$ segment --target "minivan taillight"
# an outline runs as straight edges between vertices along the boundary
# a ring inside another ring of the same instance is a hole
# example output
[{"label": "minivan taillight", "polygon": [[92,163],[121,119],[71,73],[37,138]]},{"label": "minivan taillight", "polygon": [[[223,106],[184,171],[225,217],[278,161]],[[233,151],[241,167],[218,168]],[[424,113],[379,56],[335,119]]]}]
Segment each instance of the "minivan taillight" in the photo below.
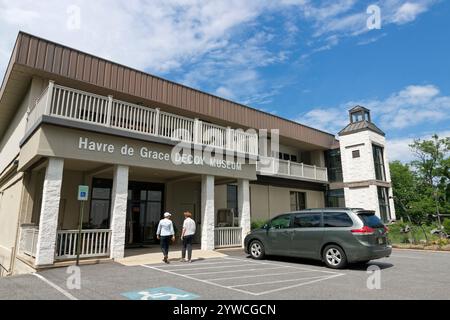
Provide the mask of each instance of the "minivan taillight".
[{"label": "minivan taillight", "polygon": [[351,230],[352,233],[360,235],[370,235],[374,234],[375,230],[373,228],[366,226],[363,227],[359,229],[355,229]]}]

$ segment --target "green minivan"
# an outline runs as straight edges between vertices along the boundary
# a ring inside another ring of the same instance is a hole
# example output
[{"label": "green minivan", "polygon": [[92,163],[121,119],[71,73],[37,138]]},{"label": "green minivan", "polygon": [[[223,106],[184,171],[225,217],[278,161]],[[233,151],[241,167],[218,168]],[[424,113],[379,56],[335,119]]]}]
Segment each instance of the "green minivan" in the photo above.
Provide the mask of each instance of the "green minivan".
[{"label": "green minivan", "polygon": [[280,215],[272,219],[262,227],[254,230],[247,235],[244,241],[246,253],[255,259],[263,259],[265,255],[273,255],[297,257],[321,260],[329,267],[336,269],[343,268],[349,263],[364,262],[390,256],[392,251],[388,238],[388,229],[376,215],[374,211],[348,208],[325,208],[323,209],[309,209]]}]

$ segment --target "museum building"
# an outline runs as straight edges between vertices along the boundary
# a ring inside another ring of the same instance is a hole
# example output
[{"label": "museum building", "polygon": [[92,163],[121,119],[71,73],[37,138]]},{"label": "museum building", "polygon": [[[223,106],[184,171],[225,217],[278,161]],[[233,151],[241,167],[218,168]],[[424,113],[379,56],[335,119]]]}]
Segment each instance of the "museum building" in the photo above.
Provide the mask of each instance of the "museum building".
[{"label": "museum building", "polygon": [[[335,135],[124,66],[26,33],[19,32],[0,90],[0,267],[3,274],[21,273],[72,261],[76,258],[78,238],[81,242],[80,253],[82,259],[122,259],[129,248],[152,246],[156,244],[156,227],[164,212],[171,212],[176,229],[181,230],[184,211],[191,211],[198,226],[196,240],[203,250],[240,246],[252,223],[268,220],[278,214],[310,208],[333,207],[353,207],[374,210],[385,222],[395,220],[385,135],[372,121],[368,109],[358,105],[350,110],[349,124]],[[79,201],[79,186],[88,186],[87,201]],[[79,232],[81,210],[83,218]]]}]

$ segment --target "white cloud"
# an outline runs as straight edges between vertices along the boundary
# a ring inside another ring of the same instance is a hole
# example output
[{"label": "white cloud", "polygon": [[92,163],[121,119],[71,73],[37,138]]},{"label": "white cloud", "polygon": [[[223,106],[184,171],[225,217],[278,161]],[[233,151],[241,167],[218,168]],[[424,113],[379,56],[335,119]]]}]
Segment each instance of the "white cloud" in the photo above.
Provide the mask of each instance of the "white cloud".
[{"label": "white cloud", "polygon": [[[414,160],[414,156],[410,149],[409,145],[413,143],[414,139],[418,139],[425,140],[430,139],[434,133],[427,134],[423,134],[417,137],[405,137],[393,139],[387,139],[387,149],[388,157],[391,161],[398,160],[404,163],[410,162],[410,161]],[[444,131],[435,133],[442,138],[446,137],[450,137],[450,131]]]},{"label": "white cloud", "polygon": [[[450,96],[445,96],[441,94],[439,88],[433,85],[410,85],[384,99],[377,99],[358,101],[352,101],[344,103],[336,107],[317,107],[298,117],[295,121],[333,133],[337,133],[348,124],[348,109],[356,105],[362,105],[371,109],[373,121],[384,131],[388,132],[387,143],[387,150],[390,160],[399,160],[403,162],[407,162],[411,161],[413,156],[409,147],[414,139],[430,139],[431,136],[436,133],[441,137],[450,137],[450,130],[439,131],[433,130],[433,124],[444,124],[444,127],[449,127],[450,115]],[[410,134],[393,139],[389,138],[389,132],[396,131],[401,132],[408,129],[422,124],[422,130],[414,134]]]},{"label": "white cloud", "polygon": [[420,124],[441,123],[450,120],[450,96],[441,95],[439,88],[433,85],[410,85],[384,99],[375,99],[346,102],[337,107],[317,107],[308,112],[297,119],[299,122],[318,127],[329,132],[336,132],[343,128],[342,124],[347,124],[347,110],[356,105],[363,105],[371,109],[373,117],[383,130],[402,129],[409,127],[413,127]]},{"label": "white cloud", "polygon": [[[94,1],[81,0],[68,2],[52,0],[43,1],[25,0],[15,1],[1,0],[0,7],[2,14],[0,18],[0,34],[4,40],[2,46],[8,45],[11,49],[19,29],[35,34],[141,69],[148,69],[155,72],[162,72],[176,68],[194,58],[216,49],[227,47],[235,27],[241,26],[255,19],[263,10],[262,4],[255,0],[244,1],[234,0],[207,2],[199,0],[165,0],[145,1],[141,0],[121,1],[108,1],[104,0]],[[81,29],[70,31],[66,27],[68,17],[67,9],[68,5],[78,5],[81,10]],[[4,68],[6,57],[2,57],[2,64]]]},{"label": "white cloud", "polygon": [[295,121],[327,132],[335,134],[342,129],[348,124],[348,117],[345,108],[340,107],[332,108],[322,108],[318,107],[320,108],[315,108],[302,116],[298,117]]},{"label": "white cloud", "polygon": [[[365,32],[367,14],[356,0],[325,0],[321,1],[303,0],[218,0],[214,1],[192,0],[155,0],[151,1],[137,0],[122,1],[118,0],[73,0],[69,1],[51,0],[42,1],[28,0],[0,0],[0,72],[4,72],[18,31],[22,30],[135,68],[164,75],[173,74],[176,80],[195,86],[207,85],[212,92],[221,93],[245,103],[267,103],[278,90],[279,84],[262,79],[259,69],[272,65],[284,63],[291,56],[290,47],[306,57],[315,52],[328,50],[339,44],[341,37],[354,36]],[[404,23],[412,21],[433,4],[435,0],[409,1],[407,6],[396,0],[380,0],[387,23]],[[70,30],[66,25],[71,16],[67,9],[71,6],[79,6],[81,15],[80,30]],[[273,30],[264,23],[276,15],[286,18],[280,30]],[[239,81],[250,74],[254,76],[252,82]],[[309,47],[299,46],[299,41],[309,42]]]},{"label": "white cloud", "polygon": [[394,14],[392,19],[392,23],[393,22],[397,24],[404,24],[415,20],[419,14],[423,13],[423,12],[427,11],[427,6],[423,3],[418,3],[406,2],[398,8],[398,9]]}]

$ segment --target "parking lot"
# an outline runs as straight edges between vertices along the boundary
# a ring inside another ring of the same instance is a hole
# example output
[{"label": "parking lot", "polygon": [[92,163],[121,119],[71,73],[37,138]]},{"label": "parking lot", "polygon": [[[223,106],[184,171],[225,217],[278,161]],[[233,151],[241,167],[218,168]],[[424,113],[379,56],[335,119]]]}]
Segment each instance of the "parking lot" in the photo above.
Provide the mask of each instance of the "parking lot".
[{"label": "parking lot", "polygon": [[154,267],[155,266],[144,266],[151,269],[172,275],[201,282],[206,284],[228,289],[247,294],[257,296],[272,293],[321,281],[325,281],[345,274],[342,273],[308,268],[305,266],[290,265],[271,262],[261,262],[248,259],[230,258],[220,258],[218,259],[210,260],[193,265],[180,264],[174,265]]},{"label": "parking lot", "polygon": [[[70,288],[73,279],[66,268],[46,270],[36,275],[26,275],[0,279],[0,299],[163,299],[233,299],[237,300],[258,299],[438,299],[450,299],[450,280],[448,276],[448,267],[450,263],[450,254],[443,252],[427,252],[394,250],[391,257],[374,261],[368,265],[357,265],[338,271],[325,268],[320,262],[282,258],[272,258],[260,261],[251,260],[240,250],[226,251],[227,257],[201,260],[197,260],[190,264],[173,262],[169,265],[162,264],[150,265],[126,266],[115,263],[107,263],[81,267],[81,289]],[[369,266],[378,272],[375,283],[373,271],[366,271]]]}]

